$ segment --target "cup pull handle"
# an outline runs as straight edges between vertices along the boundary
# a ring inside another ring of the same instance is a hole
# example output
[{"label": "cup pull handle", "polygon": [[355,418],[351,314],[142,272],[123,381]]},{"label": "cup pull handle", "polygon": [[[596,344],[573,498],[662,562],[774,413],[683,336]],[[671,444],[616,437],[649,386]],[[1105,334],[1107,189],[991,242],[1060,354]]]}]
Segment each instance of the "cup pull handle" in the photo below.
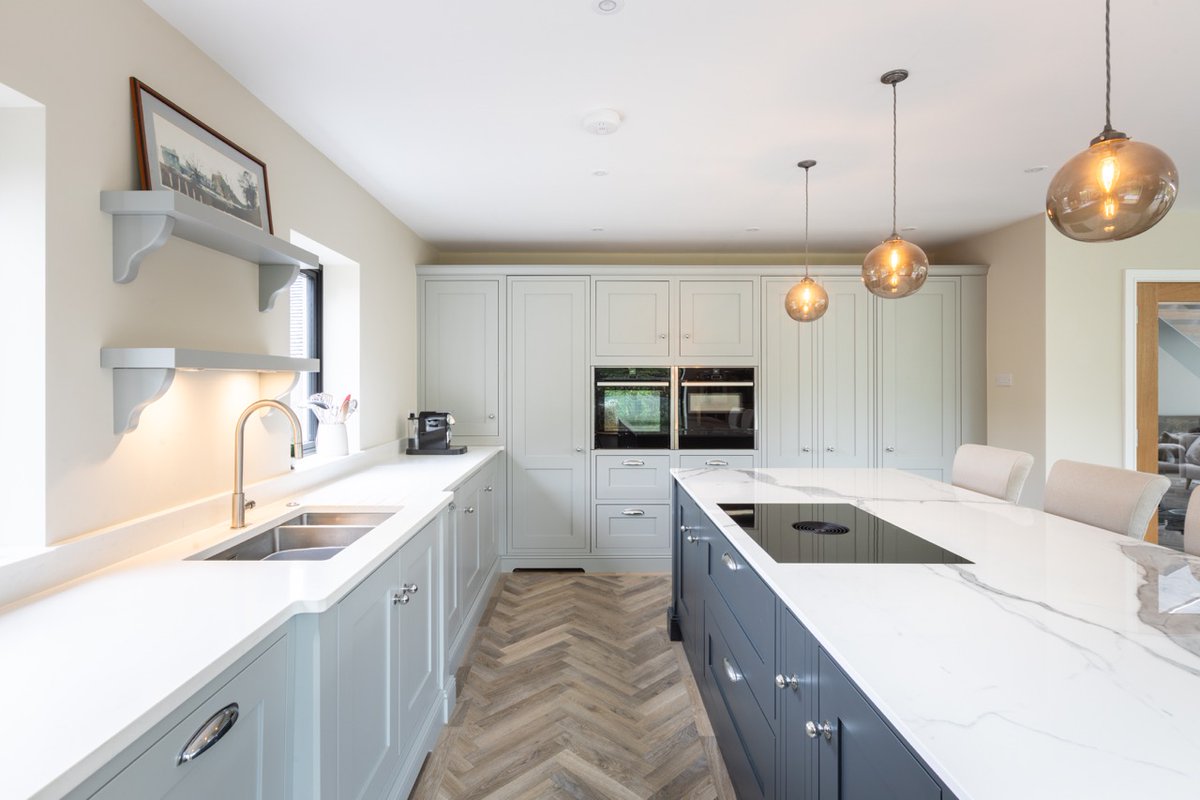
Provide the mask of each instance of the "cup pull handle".
[{"label": "cup pull handle", "polygon": [[621,513],[626,516],[633,517],[638,517],[646,515],[643,509],[635,508],[627,508],[629,509],[624,509]]},{"label": "cup pull handle", "polygon": [[726,676],[731,683],[735,683],[741,680],[742,676],[730,662],[727,658],[722,658],[723,666]]},{"label": "cup pull handle", "polygon": [[640,459],[626,459],[621,462],[622,466],[644,466],[645,464],[644,460]]},{"label": "cup pull handle", "polygon": [[706,466],[722,467],[730,465],[727,460],[719,459],[710,459],[705,462]]},{"label": "cup pull handle", "polygon": [[728,569],[735,571],[738,569],[737,563],[729,553],[725,551],[720,558]]},{"label": "cup pull handle", "polygon": [[196,759],[213,746],[231,730],[239,716],[239,707],[237,703],[231,703],[217,712],[205,722],[202,726],[189,740],[181,751],[177,759],[177,767]]}]

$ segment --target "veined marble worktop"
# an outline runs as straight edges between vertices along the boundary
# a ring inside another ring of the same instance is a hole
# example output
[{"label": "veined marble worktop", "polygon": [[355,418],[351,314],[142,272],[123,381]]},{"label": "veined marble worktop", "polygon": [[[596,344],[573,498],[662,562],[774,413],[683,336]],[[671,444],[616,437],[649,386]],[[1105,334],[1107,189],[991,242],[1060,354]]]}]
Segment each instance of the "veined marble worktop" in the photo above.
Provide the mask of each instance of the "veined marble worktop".
[{"label": "veined marble worktop", "polygon": [[[499,447],[473,447],[463,456],[402,456],[349,477],[249,511],[246,528],[234,533],[225,521],[0,611],[0,798],[60,797],[88,777],[294,615],[326,611],[452,501],[448,491],[498,453]],[[378,509],[398,512],[331,560],[311,562],[213,562],[185,560],[224,540],[246,536],[307,509]]]},{"label": "veined marble worktop", "polygon": [[[1176,800],[1200,798],[1200,559],[895,470],[760,469],[756,470],[673,470],[677,480],[913,748],[961,800],[1145,798]],[[807,503],[849,502],[975,562],[969,565],[777,564],[718,507],[716,503]]]}]

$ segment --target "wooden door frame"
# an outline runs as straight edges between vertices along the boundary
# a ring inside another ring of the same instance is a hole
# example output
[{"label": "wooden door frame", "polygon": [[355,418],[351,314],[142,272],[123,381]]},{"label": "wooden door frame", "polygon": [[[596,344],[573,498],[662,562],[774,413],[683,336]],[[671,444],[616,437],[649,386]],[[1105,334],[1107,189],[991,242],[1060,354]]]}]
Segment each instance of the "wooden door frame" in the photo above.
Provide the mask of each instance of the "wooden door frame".
[{"label": "wooden door frame", "polygon": [[[1200,270],[1126,270],[1125,275],[1125,429],[1124,466],[1153,474],[1158,472],[1158,304],[1164,302],[1195,302],[1200,296]],[[1157,541],[1157,513],[1147,530],[1147,541]]]}]

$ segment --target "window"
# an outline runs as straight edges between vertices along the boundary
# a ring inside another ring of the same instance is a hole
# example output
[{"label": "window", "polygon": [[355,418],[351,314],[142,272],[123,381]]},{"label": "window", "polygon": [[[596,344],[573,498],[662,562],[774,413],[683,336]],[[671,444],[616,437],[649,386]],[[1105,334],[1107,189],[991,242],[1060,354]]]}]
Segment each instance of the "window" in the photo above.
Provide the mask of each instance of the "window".
[{"label": "window", "polygon": [[[289,336],[290,343],[289,356],[305,358],[321,358],[322,316],[322,274],[320,269],[302,269],[289,289],[289,305],[290,313]],[[311,395],[322,391],[322,375],[320,371],[311,373],[302,373],[298,382],[291,395],[291,405],[296,409],[303,409]],[[314,453],[317,420],[312,411],[306,409],[298,413],[302,424],[304,436],[304,454]]]}]

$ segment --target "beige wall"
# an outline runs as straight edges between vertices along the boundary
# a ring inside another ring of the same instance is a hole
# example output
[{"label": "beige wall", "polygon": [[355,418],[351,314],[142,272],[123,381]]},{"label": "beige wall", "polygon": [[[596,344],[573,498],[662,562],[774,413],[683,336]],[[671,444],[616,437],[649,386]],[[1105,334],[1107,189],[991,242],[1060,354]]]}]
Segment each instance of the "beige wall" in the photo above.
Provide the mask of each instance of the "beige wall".
[{"label": "beige wall", "polygon": [[[604,265],[683,265],[718,266],[731,264],[744,265],[795,265],[803,263],[803,253],[725,252],[583,252],[579,251],[543,252],[461,252],[441,251],[432,263],[447,265]],[[861,265],[865,253],[810,253],[809,263],[825,265]]]},{"label": "beige wall", "polygon": [[[1035,465],[1021,500],[1023,505],[1040,507],[1042,503],[1046,458],[1046,294],[1046,228],[1042,214],[957,244],[946,250],[946,255],[963,263],[981,263],[990,265],[987,281],[987,441],[991,445],[1025,451],[1034,455]],[[1012,374],[1012,386],[997,386],[997,374]]]},{"label": "beige wall", "polygon": [[1199,269],[1200,261],[1195,232],[1200,225],[1200,212],[1175,209],[1156,227],[1134,239],[1104,244],[1084,244],[1069,240],[1052,230],[1047,234],[1046,261],[1047,344],[1046,349],[1047,391],[1047,459],[1069,458],[1116,466],[1123,465],[1124,389],[1124,271],[1130,269]]},{"label": "beige wall", "polygon": [[[111,280],[111,219],[97,209],[100,190],[137,188],[128,80],[135,75],[267,163],[275,233],[285,239],[295,230],[361,264],[362,442],[364,447],[396,439],[405,410],[415,407],[415,263],[432,260],[435,252],[139,0],[111,0],[103,3],[8,3],[0,31],[0,81],[45,105],[47,122],[46,329],[47,351],[47,534],[52,541],[229,490],[233,423],[239,410],[260,394],[256,377],[242,374],[181,373],[165,397],[144,411],[139,429],[122,437],[112,434],[112,375],[98,366],[100,347],[167,345],[251,352],[286,352],[286,303],[265,314],[257,311],[257,272],[249,264],[176,239],[146,259],[136,282],[121,286]],[[247,477],[250,482],[287,470],[287,433],[276,421],[249,424]]]}]

